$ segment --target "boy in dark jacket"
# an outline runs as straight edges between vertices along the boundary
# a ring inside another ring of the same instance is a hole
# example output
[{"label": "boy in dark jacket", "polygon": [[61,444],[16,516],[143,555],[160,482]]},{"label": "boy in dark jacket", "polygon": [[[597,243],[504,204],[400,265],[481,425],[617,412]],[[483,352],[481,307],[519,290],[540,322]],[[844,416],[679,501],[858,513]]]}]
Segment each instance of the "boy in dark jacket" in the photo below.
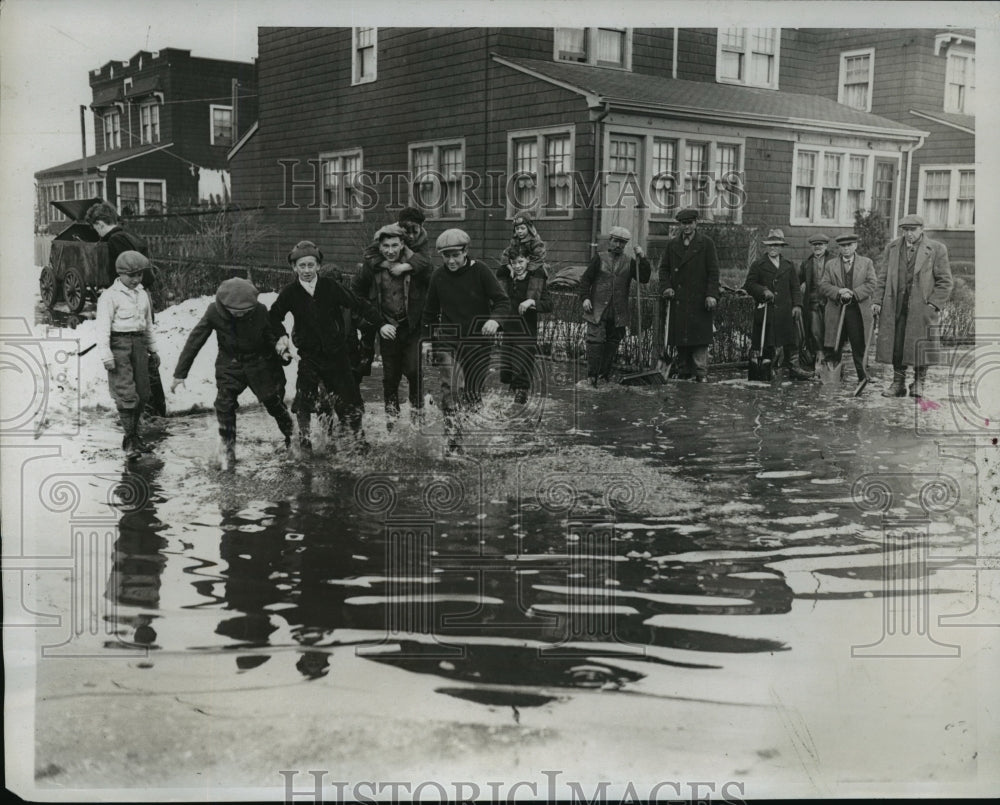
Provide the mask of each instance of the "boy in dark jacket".
[{"label": "boy in dark jacket", "polygon": [[[283,323],[287,312],[294,316],[292,339],[300,354],[295,398],[292,409],[298,419],[301,447],[311,450],[310,421],[313,411],[329,416],[332,409],[341,421],[346,421],[355,435],[358,449],[367,449],[362,429],[363,403],[357,381],[352,370],[347,338],[353,335],[346,312],[354,312],[370,325],[379,323],[377,312],[368,301],[359,298],[331,277],[318,275],[323,253],[311,241],[301,241],[289,252],[288,259],[298,278],[283,289],[269,311],[270,323],[278,339],[275,349],[279,355],[290,355],[289,339]],[[326,392],[321,396],[318,389],[321,381]],[[331,417],[328,432],[333,432]]]},{"label": "boy in dark jacket", "polygon": [[528,269],[536,276],[540,273],[547,278],[546,255],[546,246],[540,237],[532,220],[527,214],[519,214],[512,220],[513,234],[509,244],[501,254],[501,266],[507,268],[511,266],[515,258],[523,254],[528,256]]},{"label": "boy in dark jacket", "polygon": [[[502,266],[497,269],[497,278],[509,297],[512,310],[512,315],[503,322],[504,336],[500,351],[500,372],[501,382],[506,383],[514,393],[514,403],[522,405],[527,402],[527,393],[530,388],[537,351],[538,314],[552,312],[552,302],[547,290],[544,270],[530,270],[528,254],[522,254],[513,258],[509,266]],[[513,315],[514,309],[518,315]]]},{"label": "boy in dark jacket", "polygon": [[192,363],[212,332],[216,333],[218,351],[215,367],[217,396],[214,403],[228,470],[235,469],[236,416],[239,396],[248,386],[275,421],[285,438],[285,447],[290,446],[293,425],[291,417],[283,401],[285,386],[284,374],[275,349],[277,339],[270,325],[266,308],[257,301],[259,291],[250,281],[234,277],[220,284],[216,298],[191,332],[181,353],[170,389],[173,393],[188,376]]},{"label": "boy in dark jacket", "polygon": [[405,244],[405,231],[398,225],[393,224],[381,228],[376,234],[377,256],[367,256],[352,284],[352,292],[372,302],[379,314],[382,323],[378,332],[383,368],[383,393],[389,431],[400,412],[398,390],[403,375],[407,378],[411,416],[416,420],[423,404],[419,381],[421,322],[431,269],[429,261],[415,260],[414,254]]},{"label": "boy in dark jacket", "polygon": [[435,270],[431,278],[423,314],[424,331],[432,338],[435,350],[435,364],[440,369],[441,406],[448,438],[448,452],[453,454],[461,451],[459,430],[455,414],[460,402],[476,407],[480,402],[482,385],[488,371],[494,336],[499,329],[499,320],[510,313],[510,302],[492,270],[468,256],[469,236],[461,229],[448,229],[438,237],[436,245],[445,265]]}]

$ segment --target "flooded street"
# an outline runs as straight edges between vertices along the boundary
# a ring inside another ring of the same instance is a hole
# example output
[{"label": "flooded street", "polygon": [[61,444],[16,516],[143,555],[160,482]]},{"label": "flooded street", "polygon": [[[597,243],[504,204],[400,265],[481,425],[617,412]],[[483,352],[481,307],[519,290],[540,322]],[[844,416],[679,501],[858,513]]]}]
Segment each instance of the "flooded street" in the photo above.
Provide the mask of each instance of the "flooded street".
[{"label": "flooded street", "polygon": [[[466,429],[466,455],[444,460],[436,410],[422,433],[402,422],[387,435],[375,377],[364,385],[371,452],[362,458],[322,445],[312,457],[282,456],[274,423],[257,407],[240,413],[237,473],[218,471],[212,414],[173,417],[155,431],[156,452],[123,471],[117,435],[93,413],[73,469],[99,478],[79,505],[95,515],[108,493],[120,512],[99,591],[101,627],[75,636],[76,656],[39,664],[36,763],[39,786],[125,786],[138,774],[146,785],[283,786],[282,770],[298,770],[295,788],[312,786],[306,770],[326,769],[329,780],[545,780],[542,770],[559,770],[565,780],[645,784],[666,780],[738,781],[748,795],[877,791],[881,782],[941,778],[973,784],[976,699],[975,673],[954,652],[978,631],[940,628],[939,615],[961,615],[976,606],[975,574],[957,566],[976,551],[977,477],[971,451],[949,450],[916,432],[921,410],[910,400],[882,399],[877,382],[862,399],[810,383],[767,386],[733,378],[709,383],[592,390],[554,381],[546,398],[529,402],[529,417],[510,419],[508,404],[493,394]],[[65,610],[68,592],[50,578],[41,581],[40,611]],[[79,752],[82,722],[96,725],[87,740],[128,752]]]}]

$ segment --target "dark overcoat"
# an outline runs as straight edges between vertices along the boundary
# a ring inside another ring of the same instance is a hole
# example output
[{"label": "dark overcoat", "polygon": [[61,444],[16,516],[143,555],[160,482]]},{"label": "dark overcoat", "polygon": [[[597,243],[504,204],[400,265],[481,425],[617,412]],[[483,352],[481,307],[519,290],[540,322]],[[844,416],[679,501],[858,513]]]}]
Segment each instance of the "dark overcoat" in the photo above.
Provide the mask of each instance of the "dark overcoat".
[{"label": "dark overcoat", "polygon": [[[837,331],[842,307],[838,300],[840,288],[847,287],[841,256],[835,256],[826,261],[820,280],[820,294],[826,298],[824,347],[836,350]],[[870,258],[856,254],[854,260],[852,290],[859,305],[863,321],[866,343],[869,343],[873,322],[872,304],[876,281],[875,267]]]},{"label": "dark overcoat", "polygon": [[705,310],[705,301],[707,297],[719,298],[719,264],[714,241],[696,230],[689,245],[686,249],[680,235],[668,241],[659,266],[659,280],[661,291],[668,288],[673,289],[675,293],[670,310],[670,330],[667,343],[677,346],[702,346],[712,343],[714,311]]},{"label": "dark overcoat", "polygon": [[[792,311],[794,307],[802,307],[802,296],[797,271],[793,263],[785,257],[780,257],[778,268],[774,265],[768,256],[764,255],[751,265],[744,284],[744,288],[758,304],[763,303],[765,289],[774,292],[774,299],[768,310],[768,325],[764,346],[781,346],[798,343],[799,338],[798,331],[794,321]],[[760,345],[759,329],[763,320],[764,308],[756,308],[754,316],[754,345]]]},{"label": "dark overcoat", "polygon": [[[946,245],[923,236],[919,244],[915,259],[914,278],[911,288],[903,349],[903,365],[916,365],[916,349],[918,341],[922,341],[921,349],[934,350],[939,344],[937,327],[940,323],[940,314],[928,305],[942,308],[951,296],[953,281]],[[892,364],[896,313],[896,298],[902,291],[898,286],[898,266],[901,250],[905,249],[904,238],[900,237],[888,244],[880,262],[874,293],[874,303],[881,304],[878,341],[876,347],[876,361]],[[927,365],[934,361],[921,359],[920,365]]]}]

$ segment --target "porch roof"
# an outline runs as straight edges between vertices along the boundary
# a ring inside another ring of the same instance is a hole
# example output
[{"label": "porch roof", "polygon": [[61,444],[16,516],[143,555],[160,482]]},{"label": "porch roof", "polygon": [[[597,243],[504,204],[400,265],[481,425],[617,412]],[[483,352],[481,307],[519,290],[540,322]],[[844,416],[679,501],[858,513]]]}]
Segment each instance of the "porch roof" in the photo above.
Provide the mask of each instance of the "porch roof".
[{"label": "porch roof", "polygon": [[975,134],[975,116],[971,115],[918,108],[910,109],[910,113],[916,117],[927,118],[968,133]]},{"label": "porch roof", "polygon": [[611,108],[664,114],[670,117],[757,126],[829,131],[842,134],[869,135],[916,142],[928,132],[887,118],[851,108],[821,96],[702,81],[692,81],[586,65],[531,59],[515,59],[493,54],[495,62],[583,95],[592,109],[606,104]]}]

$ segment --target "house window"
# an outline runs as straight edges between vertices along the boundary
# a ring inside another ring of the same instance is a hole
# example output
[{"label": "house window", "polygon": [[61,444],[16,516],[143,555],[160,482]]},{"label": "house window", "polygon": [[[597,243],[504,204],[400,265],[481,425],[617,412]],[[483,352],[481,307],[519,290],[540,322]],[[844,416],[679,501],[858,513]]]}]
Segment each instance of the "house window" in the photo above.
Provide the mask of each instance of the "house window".
[{"label": "house window", "polygon": [[159,105],[155,103],[148,103],[140,106],[140,120],[141,142],[144,144],[160,142],[160,124]]},{"label": "house window", "polygon": [[625,28],[555,28],[554,33],[554,60],[575,62],[599,66],[631,69],[631,29]]},{"label": "house window", "polygon": [[944,111],[975,115],[975,53],[971,48],[954,46],[948,51],[946,69],[946,82]]},{"label": "house window", "polygon": [[794,225],[823,224],[834,226],[853,226],[855,212],[869,208],[878,194],[871,191],[882,180],[889,185],[880,189],[891,204],[893,167],[899,159],[883,160],[882,167],[888,169],[887,176],[875,171],[873,154],[823,148],[795,148],[792,176],[792,206],[790,223]]},{"label": "house window", "polygon": [[774,89],[778,89],[778,65],[780,45],[780,29],[774,28],[718,28],[716,70],[718,82],[735,83]]},{"label": "house window", "polygon": [[465,208],[462,181],[464,170],[464,140],[456,140],[409,144],[410,200],[412,205],[423,210],[428,218],[447,219],[461,219],[465,217]]},{"label": "house window", "polygon": [[162,214],[164,210],[165,194],[165,181],[161,180],[139,179],[117,179],[118,210],[122,216],[148,215]]},{"label": "house window", "polygon": [[918,207],[928,229],[941,230],[945,229],[970,230],[975,226],[975,170],[973,166],[922,166],[920,172],[918,195]]},{"label": "house window", "polygon": [[63,183],[60,182],[56,184],[40,185],[39,190],[40,203],[39,204],[39,221],[40,225],[45,225],[52,222],[61,222],[66,220],[66,216],[50,204],[51,201],[58,201],[63,200],[65,191]]},{"label": "house window", "polygon": [[118,110],[107,111],[103,116],[104,140],[104,150],[113,150],[121,147],[121,116]]},{"label": "house window", "polygon": [[671,218],[681,207],[692,206],[698,208],[704,219],[738,221],[741,217],[742,199],[741,144],[732,142],[708,142],[675,138],[653,137],[651,149],[651,181],[649,186],[652,218],[661,220]]},{"label": "house window", "polygon": [[210,144],[218,146],[233,146],[233,111],[231,106],[210,105],[211,126],[210,135]]},{"label": "house window", "polygon": [[846,215],[852,219],[856,212],[866,208],[865,199],[865,183],[867,175],[867,157],[851,155],[848,162],[847,203]]},{"label": "house window", "polygon": [[652,195],[656,205],[664,210],[669,210],[677,207],[676,191],[677,187],[676,179],[677,167],[677,141],[654,138],[652,149]]},{"label": "house window", "polygon": [[352,74],[352,84],[368,83],[375,80],[377,75],[377,27],[357,27],[352,29],[352,51],[353,55]]},{"label": "house window", "polygon": [[508,140],[508,149],[511,178],[510,188],[512,197],[508,199],[507,214],[509,219],[520,211],[530,211],[538,218],[571,218],[573,189],[572,180],[574,145],[573,129],[559,128],[510,133]]},{"label": "house window", "polygon": [[320,220],[325,222],[340,221],[358,221],[363,219],[363,209],[360,202],[360,191],[359,176],[363,166],[363,152],[359,149],[320,154],[322,177],[322,193],[323,205],[321,209]]},{"label": "house window", "polygon": [[874,48],[840,53],[840,71],[838,95],[838,102],[852,108],[864,111],[871,111],[873,76]]},{"label": "house window", "polygon": [[102,188],[104,183],[100,180],[94,180],[92,179],[87,181],[85,189],[83,180],[78,180],[74,181],[74,198],[79,199],[101,197],[103,196]]}]

